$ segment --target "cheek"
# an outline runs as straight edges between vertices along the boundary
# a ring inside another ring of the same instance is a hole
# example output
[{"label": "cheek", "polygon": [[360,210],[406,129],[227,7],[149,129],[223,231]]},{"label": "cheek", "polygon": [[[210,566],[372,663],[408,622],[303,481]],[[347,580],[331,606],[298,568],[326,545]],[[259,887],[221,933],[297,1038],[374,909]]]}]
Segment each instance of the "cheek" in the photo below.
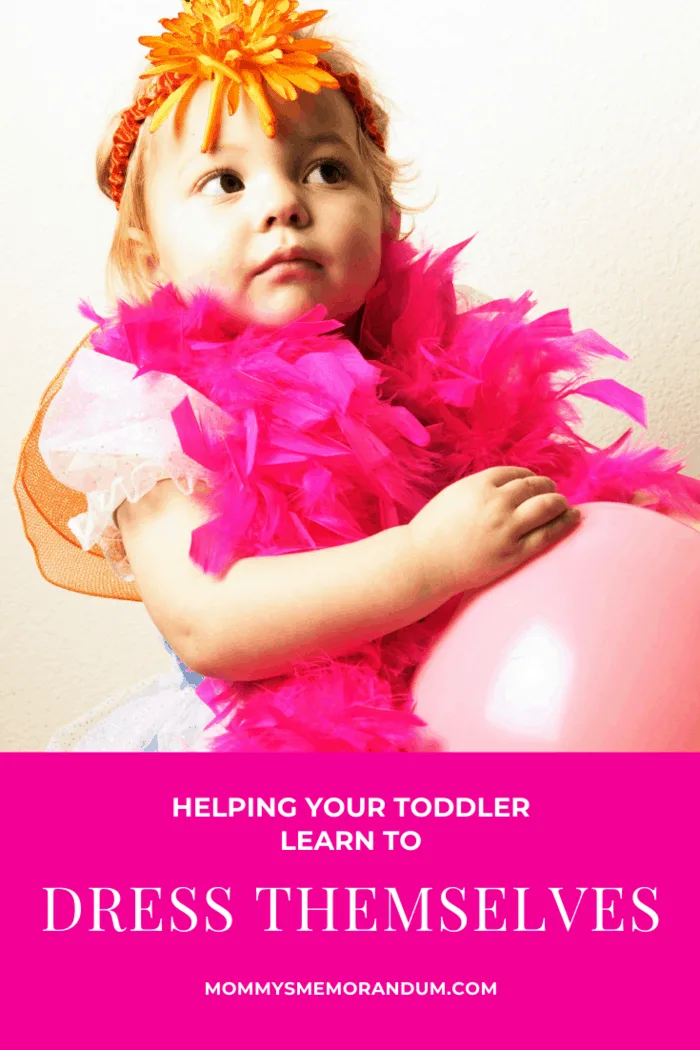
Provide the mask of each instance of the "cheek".
[{"label": "cheek", "polygon": [[166,239],[161,256],[161,266],[178,286],[191,290],[206,283],[214,288],[228,288],[239,280],[242,273],[241,248],[231,231],[224,237],[223,223],[216,223],[210,227],[200,221],[191,224],[181,220]]},{"label": "cheek", "polygon": [[366,292],[374,284],[378,276],[381,262],[381,247],[382,225],[380,206],[372,204],[360,209],[353,209],[351,220],[339,235],[340,242],[340,254],[343,259],[346,279],[351,283],[365,286]]}]

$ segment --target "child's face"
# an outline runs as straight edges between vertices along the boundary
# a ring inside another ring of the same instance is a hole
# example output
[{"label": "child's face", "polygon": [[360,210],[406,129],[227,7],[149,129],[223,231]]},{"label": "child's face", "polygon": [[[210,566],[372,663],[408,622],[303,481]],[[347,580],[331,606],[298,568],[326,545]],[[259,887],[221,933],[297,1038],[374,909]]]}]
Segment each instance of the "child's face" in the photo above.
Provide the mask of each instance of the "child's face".
[{"label": "child's face", "polygon": [[[268,139],[260,125],[257,110],[244,93],[232,118],[224,104],[219,140],[207,155],[200,152],[209,105],[210,86],[202,85],[190,103],[179,134],[172,116],[152,135],[147,160],[146,204],[160,281],[171,281],[184,292],[204,285],[219,292],[244,318],[274,325],[289,322],[321,302],[337,320],[348,321],[360,309],[379,272],[383,218],[379,192],[372,177],[359,159],[357,144],[359,132],[353,110],[341,93],[323,88],[317,96],[301,92],[297,102],[272,101],[278,120],[276,137]],[[279,264],[259,272],[276,252],[293,249],[308,253],[312,261]],[[318,137],[331,135],[335,141],[318,141]]]}]

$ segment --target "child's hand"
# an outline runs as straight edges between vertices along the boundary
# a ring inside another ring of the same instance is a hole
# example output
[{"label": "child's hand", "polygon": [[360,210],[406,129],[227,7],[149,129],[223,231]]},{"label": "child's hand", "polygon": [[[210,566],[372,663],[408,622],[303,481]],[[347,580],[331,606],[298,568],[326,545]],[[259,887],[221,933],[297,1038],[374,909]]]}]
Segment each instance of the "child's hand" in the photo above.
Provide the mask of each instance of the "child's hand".
[{"label": "child's hand", "polygon": [[487,585],[546,549],[572,529],[581,518],[580,511],[570,507],[565,497],[556,492],[555,482],[524,468],[503,466],[487,469],[450,485],[433,498],[415,517],[408,527],[427,586],[431,592],[444,593],[448,596]]}]

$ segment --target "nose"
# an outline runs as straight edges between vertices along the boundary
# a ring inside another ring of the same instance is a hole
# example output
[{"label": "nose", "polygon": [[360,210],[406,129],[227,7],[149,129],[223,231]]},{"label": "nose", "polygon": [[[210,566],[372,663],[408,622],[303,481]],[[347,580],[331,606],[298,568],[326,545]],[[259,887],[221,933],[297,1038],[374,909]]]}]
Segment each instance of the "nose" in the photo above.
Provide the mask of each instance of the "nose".
[{"label": "nose", "polygon": [[268,188],[262,208],[260,228],[264,232],[276,226],[288,226],[298,229],[304,228],[310,224],[311,220],[310,213],[297,187],[287,180],[281,180]]}]

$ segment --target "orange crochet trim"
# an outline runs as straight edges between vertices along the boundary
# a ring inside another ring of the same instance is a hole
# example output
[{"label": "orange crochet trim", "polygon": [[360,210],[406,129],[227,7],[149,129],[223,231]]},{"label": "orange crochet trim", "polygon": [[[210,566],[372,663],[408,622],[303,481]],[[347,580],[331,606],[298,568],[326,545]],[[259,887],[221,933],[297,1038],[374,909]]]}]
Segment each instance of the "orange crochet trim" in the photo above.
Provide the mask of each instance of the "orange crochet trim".
[{"label": "orange crochet trim", "polygon": [[[129,161],[135,147],[142,125],[146,118],[154,112],[168,96],[184,83],[187,78],[181,74],[166,73],[158,77],[153,88],[124,112],[115,135],[108,182],[112,198],[119,209],[124,189]],[[362,129],[382,152],[386,151],[384,139],[377,127],[372,106],[363,94],[356,73],[334,73],[326,60],[318,60],[318,68],[333,75],[340,85],[340,89],[352,106]]]},{"label": "orange crochet trim", "polygon": [[340,73],[334,72],[325,60],[318,60],[318,67],[332,74],[340,84],[341,91],[353,107],[363,131],[378,147],[381,151],[385,153],[385,141],[378,129],[375,121],[373,108],[362,92],[357,75],[353,73]]},{"label": "orange crochet trim", "polygon": [[112,199],[119,210],[125,184],[128,164],[136,144],[143,122],[172,91],[176,90],[184,78],[179,74],[167,73],[161,75],[154,83],[149,91],[138,99],[134,104],[123,112],[119,126],[114,136],[108,183]]}]

